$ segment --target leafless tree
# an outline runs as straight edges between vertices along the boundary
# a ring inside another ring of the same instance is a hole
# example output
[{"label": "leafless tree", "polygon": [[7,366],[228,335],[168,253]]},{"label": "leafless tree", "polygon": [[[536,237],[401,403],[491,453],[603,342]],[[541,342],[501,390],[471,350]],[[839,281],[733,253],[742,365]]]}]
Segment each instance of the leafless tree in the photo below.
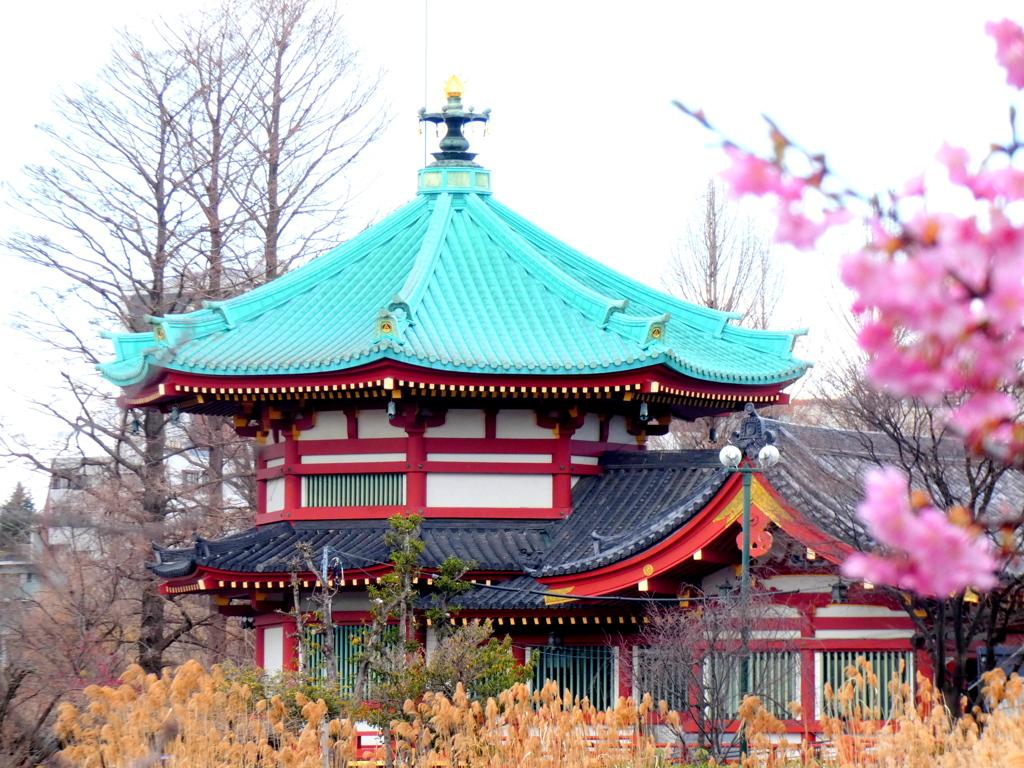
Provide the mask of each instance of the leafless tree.
[{"label": "leafless tree", "polygon": [[[783,265],[773,254],[770,237],[760,227],[753,217],[729,199],[718,181],[710,179],[697,199],[693,210],[687,219],[684,234],[677,243],[662,281],[667,291],[691,303],[739,315],[741,324],[760,329],[768,328],[785,284]],[[694,423],[674,421],[668,434],[656,442],[658,446],[667,449],[710,447],[715,441],[709,439],[712,429],[723,434],[729,425],[722,419],[709,416]]]},{"label": "leafless tree", "polygon": [[[124,488],[114,485],[87,495],[71,490],[61,508],[66,517],[45,519],[41,535],[35,543],[34,577],[17,598],[5,600],[0,628],[4,659],[0,677],[0,763],[7,765],[37,765],[52,747],[45,724],[59,702],[79,703],[83,690],[91,684],[113,684],[134,654],[142,619],[140,607],[145,594],[138,589],[139,574],[144,571],[146,534],[138,530],[133,500],[125,498]],[[202,659],[205,663],[228,660],[221,648],[211,644],[211,618],[205,604],[194,598],[176,597],[166,607],[164,640],[169,644],[177,639],[188,640],[180,656]],[[229,631],[240,633],[237,623]]]},{"label": "leafless tree", "polygon": [[[312,0],[224,0],[220,5],[173,23],[160,22],[143,34],[122,32],[108,64],[93,83],[57,95],[54,124],[42,128],[51,145],[51,162],[26,167],[27,184],[11,194],[22,215],[20,229],[0,241],[6,252],[51,271],[50,289],[40,290],[40,310],[20,319],[25,330],[68,360],[61,400],[43,399],[36,406],[69,430],[64,450],[101,466],[106,488],[120,487],[119,502],[134,505],[132,519],[141,538],[171,545],[182,540],[184,512],[197,507],[224,524],[228,483],[251,499],[251,447],[238,444],[223,421],[181,418],[152,409],[115,412],[109,386],[81,370],[104,356],[94,330],[150,332],[149,317],[191,310],[207,299],[222,299],[282,273],[294,259],[310,258],[344,213],[344,171],[382,130],[387,118],[377,106],[378,77],[363,77],[333,5]],[[179,627],[168,625],[169,604],[139,564],[135,585],[141,590],[134,657],[147,671],[158,671]],[[188,488],[172,480],[167,461],[199,447],[209,470]],[[6,453],[47,472],[56,465],[33,444],[6,436]]]},{"label": "leafless tree", "polygon": [[344,218],[346,194],[339,194],[339,184],[345,171],[382,132],[388,121],[379,106],[380,73],[366,77],[357,65],[357,54],[348,44],[343,33],[343,20],[335,5],[317,5],[310,0],[253,0],[254,26],[258,31],[249,50],[255,80],[252,97],[246,101],[250,119],[257,129],[248,135],[255,162],[251,163],[248,183],[240,188],[236,200],[254,222],[262,245],[264,280],[271,280],[286,269],[291,259],[316,247],[323,232],[334,231]]},{"label": "leafless tree", "polygon": [[[333,689],[337,689],[339,684],[339,675],[335,643],[335,627],[333,615],[333,600],[339,589],[338,582],[333,578],[329,548],[317,554],[308,542],[300,542],[295,546],[302,559],[302,564],[315,578],[315,588],[310,596],[318,604],[317,619],[322,636],[320,648],[323,662],[326,684]],[[297,616],[302,607],[300,602],[293,607]],[[319,564],[314,561],[322,554],[322,560]]]},{"label": "leafless tree", "polygon": [[[632,670],[635,691],[639,694],[649,693],[679,715],[665,720],[680,746],[686,744],[688,733],[696,733],[698,748],[705,750],[720,763],[734,747],[739,735],[739,706],[744,695],[757,695],[765,708],[783,717],[788,705],[800,695],[794,684],[798,677],[799,657],[785,632],[779,629],[779,616],[784,607],[772,604],[767,598],[754,594],[745,604],[736,596],[712,599],[697,595],[694,608],[652,608],[639,638]],[[749,690],[740,690],[744,674],[749,682]]]},{"label": "leafless tree", "polygon": [[[960,712],[961,696],[980,700],[979,675],[1001,664],[996,649],[1024,624],[1020,598],[1024,592],[1024,577],[1014,563],[1024,521],[1024,475],[1002,463],[967,451],[943,415],[953,403],[931,403],[895,397],[870,385],[859,360],[849,360],[821,373],[821,384],[830,395],[831,418],[843,428],[835,431],[808,429],[780,422],[771,426],[779,436],[786,467],[776,486],[784,494],[800,495],[801,511],[822,529],[857,551],[870,551],[876,546],[856,512],[863,495],[863,474],[872,466],[896,466],[909,476],[908,489],[923,492],[931,504],[992,539],[994,548],[1006,553],[998,587],[980,596],[970,591],[939,600],[890,589],[894,600],[905,607],[917,630],[915,641],[931,655],[935,685],[943,694],[951,712]],[[803,493],[800,488],[815,488],[812,494]],[[1012,663],[1020,665],[1024,658],[1018,655]]]},{"label": "leafless tree", "polygon": [[673,252],[663,283],[668,291],[694,304],[741,315],[743,323],[754,328],[767,329],[780,297],[783,285],[783,270],[780,262],[773,257],[770,239],[753,218],[742,211],[737,204],[728,200],[722,186],[716,180],[709,180],[686,224],[686,230]]}]

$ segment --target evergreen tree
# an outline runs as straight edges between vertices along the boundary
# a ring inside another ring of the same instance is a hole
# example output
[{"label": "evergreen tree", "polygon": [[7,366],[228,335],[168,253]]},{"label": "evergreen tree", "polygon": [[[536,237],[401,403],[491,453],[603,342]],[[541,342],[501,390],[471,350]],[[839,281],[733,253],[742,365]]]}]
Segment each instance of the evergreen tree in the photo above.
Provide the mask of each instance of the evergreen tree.
[{"label": "evergreen tree", "polygon": [[8,500],[0,509],[0,552],[10,554],[19,554],[24,553],[29,544],[32,521],[36,511],[30,494],[19,481]]}]

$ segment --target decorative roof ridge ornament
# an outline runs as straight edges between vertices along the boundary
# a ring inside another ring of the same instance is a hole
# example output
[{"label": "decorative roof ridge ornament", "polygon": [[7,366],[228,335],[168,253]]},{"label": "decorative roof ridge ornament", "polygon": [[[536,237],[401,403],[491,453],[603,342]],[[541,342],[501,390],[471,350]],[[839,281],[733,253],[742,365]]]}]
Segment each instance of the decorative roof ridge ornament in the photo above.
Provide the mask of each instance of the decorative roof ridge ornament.
[{"label": "decorative roof ridge ornament", "polygon": [[769,446],[774,446],[775,440],[775,431],[765,429],[763,418],[757,414],[756,409],[753,403],[747,402],[743,408],[747,416],[741,420],[738,431],[733,432],[731,443],[740,448],[747,457],[752,460],[759,457],[760,451]]},{"label": "decorative roof ridge ornament", "polygon": [[463,125],[475,122],[487,123],[491,112],[489,108],[477,114],[474,107],[464,110],[461,97],[464,89],[463,82],[454,74],[445,84],[447,103],[438,113],[427,113],[425,107],[420,109],[419,118],[421,122],[444,123],[447,131],[439,144],[441,151],[431,155],[436,159],[429,167],[453,166],[460,167],[481,167],[473,161],[477,154],[468,152],[469,142],[462,134]]}]

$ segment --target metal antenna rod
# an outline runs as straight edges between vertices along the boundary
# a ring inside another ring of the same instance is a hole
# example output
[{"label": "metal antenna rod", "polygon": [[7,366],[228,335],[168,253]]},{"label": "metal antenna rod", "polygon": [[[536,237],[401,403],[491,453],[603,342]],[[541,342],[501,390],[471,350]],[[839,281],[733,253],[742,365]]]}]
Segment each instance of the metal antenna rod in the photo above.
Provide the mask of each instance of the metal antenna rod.
[{"label": "metal antenna rod", "polygon": [[[424,76],[424,98],[423,102],[424,106],[428,106],[429,94],[428,80],[429,20],[429,0],[424,0],[424,68],[423,72]],[[423,134],[423,161],[422,165],[426,167],[428,154],[428,140],[427,133],[424,129]]]}]

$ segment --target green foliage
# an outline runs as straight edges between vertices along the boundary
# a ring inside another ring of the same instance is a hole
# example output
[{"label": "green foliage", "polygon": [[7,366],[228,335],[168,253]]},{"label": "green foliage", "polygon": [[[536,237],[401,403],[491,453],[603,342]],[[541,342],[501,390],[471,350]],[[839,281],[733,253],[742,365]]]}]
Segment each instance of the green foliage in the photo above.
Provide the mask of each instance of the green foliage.
[{"label": "green foliage", "polygon": [[475,561],[462,560],[454,556],[449,556],[440,566],[433,580],[434,591],[431,596],[432,607],[426,611],[426,616],[431,621],[440,642],[450,635],[455,629],[449,620],[458,614],[459,607],[455,602],[459,596],[473,589],[473,584],[462,580],[463,575],[476,566]]},{"label": "green foliage", "polygon": [[30,494],[19,481],[10,498],[0,508],[0,552],[17,553],[23,552],[29,544],[32,522],[36,510]]},{"label": "green foliage", "polygon": [[307,720],[301,713],[306,700],[314,701],[323,700],[327,706],[329,718],[341,717],[345,710],[346,701],[336,687],[329,686],[321,679],[288,671],[271,674],[252,665],[236,665],[229,662],[218,665],[224,677],[217,689],[229,693],[233,683],[249,686],[253,700],[270,699],[278,695],[286,709],[288,726],[299,730]]},{"label": "green foliage", "polygon": [[[383,538],[389,548],[393,570],[368,588],[371,605],[371,619],[363,638],[363,649],[358,658],[359,667],[354,688],[356,716],[380,727],[386,727],[408,699],[419,699],[424,692],[422,671],[423,655],[420,645],[412,640],[410,630],[413,613],[413,604],[418,592],[412,583],[419,574],[417,564],[425,545],[417,537],[422,517],[395,515],[388,519],[391,527]],[[370,701],[362,700],[364,690]]]},{"label": "green foliage", "polygon": [[475,621],[463,626],[453,626],[451,620],[458,612],[457,598],[474,587],[462,578],[476,563],[448,556],[433,577],[432,606],[426,613],[438,637],[438,644],[428,660],[421,645],[410,637],[408,630],[415,598],[420,595],[412,580],[421,575],[418,563],[425,544],[417,538],[422,518],[397,515],[389,519],[391,528],[383,539],[389,548],[394,570],[368,589],[371,602],[371,621],[364,634],[360,663],[367,668],[359,678],[367,684],[367,701],[356,697],[354,715],[379,727],[387,727],[393,719],[401,718],[405,700],[418,700],[428,691],[443,694],[450,698],[460,682],[471,699],[484,700],[532,677],[532,667],[518,665],[511,652],[511,638],[493,639],[491,623]]},{"label": "green foliage", "polygon": [[459,683],[463,685],[468,699],[484,701],[489,698],[494,698],[517,683],[530,681],[533,673],[532,665],[518,665],[512,654],[510,636],[500,640],[492,636],[491,621],[474,621],[466,625],[454,628],[438,645],[424,666],[424,688],[429,691],[442,694],[451,700]]},{"label": "green foliage", "polygon": [[415,515],[404,516],[399,513],[390,517],[388,521],[391,528],[384,536],[384,544],[389,547],[389,552],[394,569],[390,575],[398,578],[416,571],[416,567],[420,556],[425,546],[424,542],[416,538],[422,521],[422,517]]}]

